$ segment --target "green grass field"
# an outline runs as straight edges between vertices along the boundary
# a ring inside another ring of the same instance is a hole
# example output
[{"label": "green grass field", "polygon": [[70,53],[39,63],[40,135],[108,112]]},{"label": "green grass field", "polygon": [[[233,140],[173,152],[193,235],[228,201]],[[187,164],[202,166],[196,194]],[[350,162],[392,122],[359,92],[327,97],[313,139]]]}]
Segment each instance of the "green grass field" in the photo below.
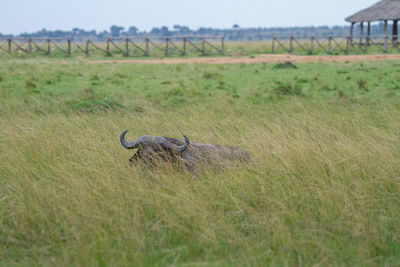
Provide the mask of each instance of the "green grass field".
[{"label": "green grass field", "polygon": [[[165,266],[169,265],[188,266],[294,266],[326,265],[353,266],[400,266],[400,64],[396,61],[345,63],[317,63],[297,64],[297,70],[274,64],[188,65],[93,64],[80,62],[76,59],[36,59],[3,59],[0,69],[0,266],[25,265]],[[132,153],[119,144],[119,134],[126,129],[131,129],[127,136],[131,140],[143,135],[162,135],[181,138],[183,133],[194,141],[238,146],[252,153],[252,162],[223,170],[208,170],[196,175],[167,166],[157,170],[129,167],[128,160]]]}]

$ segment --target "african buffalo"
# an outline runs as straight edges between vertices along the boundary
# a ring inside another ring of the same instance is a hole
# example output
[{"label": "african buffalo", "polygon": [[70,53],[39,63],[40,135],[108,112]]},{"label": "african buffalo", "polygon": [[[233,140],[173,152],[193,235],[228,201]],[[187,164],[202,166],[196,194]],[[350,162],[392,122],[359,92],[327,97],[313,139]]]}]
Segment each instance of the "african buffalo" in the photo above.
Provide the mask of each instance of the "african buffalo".
[{"label": "african buffalo", "polygon": [[184,141],[175,138],[145,135],[132,142],[127,142],[125,136],[128,131],[128,129],[120,134],[120,141],[123,147],[130,149],[138,149],[136,153],[129,159],[130,165],[136,165],[139,161],[148,166],[155,167],[162,162],[183,163],[187,170],[193,172],[197,170],[201,167],[212,166],[224,166],[233,161],[246,161],[250,159],[250,156],[248,152],[239,148],[227,146],[223,146],[216,144],[207,144],[191,142],[184,134]]}]

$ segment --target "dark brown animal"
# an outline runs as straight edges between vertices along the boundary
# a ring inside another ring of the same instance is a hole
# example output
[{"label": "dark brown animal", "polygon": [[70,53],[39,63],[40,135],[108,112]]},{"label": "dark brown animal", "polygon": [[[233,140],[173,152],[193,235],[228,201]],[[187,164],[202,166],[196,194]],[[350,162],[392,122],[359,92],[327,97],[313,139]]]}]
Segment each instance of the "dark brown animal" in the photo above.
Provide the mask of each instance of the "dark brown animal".
[{"label": "dark brown animal", "polygon": [[184,140],[177,139],[168,137],[152,136],[145,135],[132,142],[125,141],[125,136],[128,130],[121,133],[120,138],[122,146],[128,149],[138,149],[134,155],[129,159],[130,165],[135,165],[139,162],[141,162],[148,166],[154,167],[158,166],[161,162],[180,163],[184,165],[188,171],[194,172],[201,167],[214,166],[226,166],[229,162],[238,161],[246,161],[250,159],[250,156],[248,152],[239,148],[214,144],[207,144],[191,142],[184,134]]}]

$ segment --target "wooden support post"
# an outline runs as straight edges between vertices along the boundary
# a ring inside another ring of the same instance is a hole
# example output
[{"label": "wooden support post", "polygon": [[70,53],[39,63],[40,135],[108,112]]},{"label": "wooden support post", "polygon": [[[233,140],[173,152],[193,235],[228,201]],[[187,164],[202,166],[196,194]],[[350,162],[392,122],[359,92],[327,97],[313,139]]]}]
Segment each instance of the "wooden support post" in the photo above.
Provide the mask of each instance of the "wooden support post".
[{"label": "wooden support post", "polygon": [[368,22],[367,29],[367,35],[370,36],[371,34],[371,22]]},{"label": "wooden support post", "polygon": [[110,56],[111,55],[110,44],[110,40],[111,42],[110,38],[107,38],[106,45],[106,50],[107,56]]},{"label": "wooden support post", "polygon": [[384,36],[386,37],[388,33],[388,22],[386,19],[384,22]]},{"label": "wooden support post", "polygon": [[147,57],[148,55],[149,57],[149,52],[150,54],[149,49],[149,38],[146,38],[145,50],[146,52],[145,51]]},{"label": "wooden support post", "polygon": [[12,40],[10,37],[8,40],[8,50],[9,54],[12,54]]},{"label": "wooden support post", "polygon": [[125,56],[127,56],[128,58],[129,54],[129,40],[127,37],[125,40]]},{"label": "wooden support post", "polygon": [[47,54],[50,55],[51,53],[51,40],[49,39],[47,39]]},{"label": "wooden support post", "polygon": [[310,42],[311,42],[311,46],[310,53],[313,54],[314,50],[314,42],[315,38],[316,37],[312,36]]},{"label": "wooden support post", "polygon": [[272,53],[275,53],[275,48],[276,36],[273,36],[272,41]]},{"label": "wooden support post", "polygon": [[88,40],[86,41],[85,52],[86,56],[89,56],[89,47],[90,41]]},{"label": "wooden support post", "polygon": [[353,37],[354,27],[355,23],[353,22],[351,23],[350,32],[350,45],[354,44],[353,43]]},{"label": "wooden support post", "polygon": [[293,52],[293,43],[294,37],[292,36],[290,36],[289,40],[290,38],[290,46],[289,53],[292,54]]},{"label": "wooden support post", "polygon": [[386,19],[384,22],[384,52],[387,53],[388,51],[388,35],[387,37],[388,29],[388,22]]},{"label": "wooden support post", "polygon": [[205,55],[205,41],[206,40],[202,39],[202,55]]},{"label": "wooden support post", "polygon": [[360,35],[359,46],[362,46],[363,37],[364,33],[364,22],[360,22]]},{"label": "wooden support post", "polygon": [[332,39],[333,39],[330,35],[328,38],[328,53],[331,54],[332,52]]},{"label": "wooden support post", "polygon": [[71,55],[71,39],[68,38],[67,41],[67,54],[70,55]]},{"label": "wooden support post", "polygon": [[186,37],[183,37],[183,55],[186,55],[186,48],[187,44],[186,41],[187,43]]},{"label": "wooden support post", "polygon": [[169,38],[166,38],[165,41],[166,41],[165,56],[168,56],[169,50]]},{"label": "wooden support post", "polygon": [[365,52],[367,52],[368,49],[370,44],[371,28],[371,22],[368,22],[367,29],[367,35],[366,44],[366,48]]},{"label": "wooden support post", "polygon": [[221,48],[222,54],[225,54],[225,47],[224,40],[224,36],[222,36],[221,41]]},{"label": "wooden support post", "polygon": [[388,51],[388,38],[390,37],[386,36],[384,38],[384,53],[387,53]]},{"label": "wooden support post", "polygon": [[393,40],[393,47],[397,48],[398,44],[398,20],[394,20],[393,23],[393,32],[392,36]]},{"label": "wooden support post", "polygon": [[28,40],[28,53],[31,54],[32,54],[32,40],[30,37]]}]

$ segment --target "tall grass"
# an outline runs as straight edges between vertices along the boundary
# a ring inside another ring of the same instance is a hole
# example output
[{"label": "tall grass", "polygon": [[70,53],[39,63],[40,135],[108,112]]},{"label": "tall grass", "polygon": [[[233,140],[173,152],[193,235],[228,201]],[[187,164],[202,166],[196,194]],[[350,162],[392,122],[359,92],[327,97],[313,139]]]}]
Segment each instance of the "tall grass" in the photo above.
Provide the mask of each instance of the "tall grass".
[{"label": "tall grass", "polygon": [[[13,84],[26,84],[17,80],[14,73],[3,68],[2,101],[0,127],[0,258],[2,265],[131,265],[135,266],[196,265],[222,266],[227,265],[396,265],[400,263],[400,135],[400,112],[397,94],[386,96],[375,91],[358,90],[358,96],[346,91],[341,94],[310,96],[310,90],[305,90],[303,95],[285,95],[260,102],[253,102],[255,96],[246,98],[247,89],[237,92],[239,97],[208,98],[204,95],[196,96],[197,87],[191,84],[182,93],[172,93],[157,103],[152,96],[141,96],[126,89],[127,94],[138,98],[125,99],[119,95],[118,89],[109,92],[106,85],[94,92],[65,96],[58,90],[65,90],[63,81],[56,82],[52,97],[29,91],[31,86],[22,89],[23,94],[9,92]],[[250,163],[222,170],[207,170],[197,175],[167,167],[153,170],[127,165],[132,152],[122,148],[118,139],[120,132],[129,128],[129,140],[145,134],[179,137],[184,133],[194,141],[240,146],[253,154]],[[92,109],[76,109],[67,103],[72,99],[103,99],[102,89],[123,107]],[[92,77],[91,69],[73,65],[65,68],[65,73],[80,73]],[[229,71],[244,72],[243,67],[235,66],[228,70],[218,69],[227,82],[220,91],[230,90],[230,80],[225,77]],[[32,80],[38,90],[45,90],[45,81],[38,76]],[[147,66],[140,70],[144,76],[151,76],[158,67]],[[172,84],[180,84],[170,73],[177,66],[169,66],[166,72]],[[204,71],[215,72],[214,66],[199,66],[201,76]],[[80,80],[67,78],[76,91]],[[274,70],[268,67],[269,71],[276,74],[298,70]],[[199,72],[190,72],[189,80]],[[197,103],[189,102],[188,98],[197,99]],[[277,94],[273,85],[270,94]],[[186,101],[175,101],[178,96]],[[216,80],[214,87],[222,86]],[[206,78],[205,84],[214,83]],[[367,84],[375,80],[372,75]],[[315,68],[324,68],[316,63]]]}]

